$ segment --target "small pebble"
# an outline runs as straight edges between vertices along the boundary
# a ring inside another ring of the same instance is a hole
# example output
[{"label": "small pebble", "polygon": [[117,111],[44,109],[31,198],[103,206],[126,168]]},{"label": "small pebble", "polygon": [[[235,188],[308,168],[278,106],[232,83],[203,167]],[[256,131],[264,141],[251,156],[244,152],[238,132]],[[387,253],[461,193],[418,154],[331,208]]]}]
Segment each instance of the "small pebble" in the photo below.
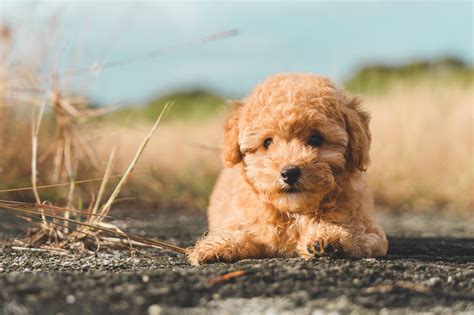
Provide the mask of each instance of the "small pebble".
[{"label": "small pebble", "polygon": [[150,279],[148,275],[144,275],[143,277],[142,275],[142,281],[145,283],[149,282]]},{"label": "small pebble", "polygon": [[162,309],[160,305],[156,304],[152,305],[148,308],[148,314],[151,315],[160,315],[162,313]]},{"label": "small pebble", "polygon": [[66,298],[66,302],[69,304],[73,304],[77,301],[76,300],[74,295],[68,295]]},{"label": "small pebble", "polygon": [[428,280],[428,285],[431,286],[435,286],[441,283],[441,279],[438,277],[433,277]]}]

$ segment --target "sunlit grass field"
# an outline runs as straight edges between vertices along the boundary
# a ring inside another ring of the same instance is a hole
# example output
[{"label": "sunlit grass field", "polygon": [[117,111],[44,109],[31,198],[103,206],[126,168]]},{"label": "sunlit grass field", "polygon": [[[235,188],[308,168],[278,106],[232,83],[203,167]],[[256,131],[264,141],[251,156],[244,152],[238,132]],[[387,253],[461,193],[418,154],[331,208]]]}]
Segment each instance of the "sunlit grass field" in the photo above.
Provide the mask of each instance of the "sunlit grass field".
[{"label": "sunlit grass field", "polygon": [[[463,69],[456,78],[457,65],[453,66],[443,61],[444,69],[437,63],[431,72],[426,69],[414,71],[412,76],[398,76],[385,70],[375,73],[362,70],[345,84],[350,93],[361,96],[365,107],[372,115],[371,127],[373,135],[371,157],[372,163],[368,173],[375,200],[379,206],[392,211],[416,211],[439,210],[472,213],[474,197],[473,123],[474,119],[472,107],[474,91],[471,68]],[[77,180],[102,177],[111,148],[117,146],[117,156],[114,166],[115,174],[123,173],[153,121],[167,101],[174,100],[175,105],[147,147],[121,198],[144,206],[177,207],[205,209],[209,193],[222,166],[220,158],[220,141],[226,106],[224,97],[202,90],[190,91],[177,91],[141,106],[122,108],[89,120],[78,128],[84,141],[96,157],[96,165],[92,166],[85,161],[85,156],[77,156]],[[0,189],[29,186],[31,174],[31,111],[38,106],[27,101],[10,101],[9,82],[4,80],[0,92],[4,95],[0,108]],[[48,154],[58,137],[58,123],[53,110],[46,109],[39,136],[38,185],[52,183],[54,154]],[[64,199],[65,188],[42,189],[43,196],[53,202]],[[20,200],[32,200],[32,194],[27,191],[4,193],[2,197]],[[90,183],[78,187],[86,204],[90,188],[98,184]],[[15,93],[18,100],[22,94]]]}]

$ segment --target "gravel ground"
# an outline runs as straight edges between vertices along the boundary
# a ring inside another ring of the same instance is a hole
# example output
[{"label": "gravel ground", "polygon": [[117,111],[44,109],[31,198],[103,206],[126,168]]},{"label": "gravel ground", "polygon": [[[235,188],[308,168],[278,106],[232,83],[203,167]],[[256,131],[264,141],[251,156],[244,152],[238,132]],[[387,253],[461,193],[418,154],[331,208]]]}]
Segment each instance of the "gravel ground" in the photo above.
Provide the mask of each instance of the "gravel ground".
[{"label": "gravel ground", "polygon": [[[0,250],[0,314],[7,314],[191,314],[223,313],[228,314],[323,314],[328,312],[369,314],[374,313],[394,314],[423,312],[444,314],[449,313],[474,314],[474,219],[432,213],[421,215],[405,214],[401,215],[383,214],[380,219],[390,237],[389,254],[384,258],[355,260],[322,258],[309,261],[290,259],[244,260],[234,264],[221,263],[192,268],[180,255],[165,251],[150,251],[156,258],[132,256],[122,252],[100,254],[93,256],[74,256],[14,250],[7,246]],[[191,245],[206,228],[205,217],[197,213],[175,213],[139,214],[144,221],[127,221],[127,230],[133,233],[156,237],[184,246]],[[0,241],[21,235],[24,227],[16,218],[2,214],[0,225]],[[221,277],[232,272],[233,277]]]}]

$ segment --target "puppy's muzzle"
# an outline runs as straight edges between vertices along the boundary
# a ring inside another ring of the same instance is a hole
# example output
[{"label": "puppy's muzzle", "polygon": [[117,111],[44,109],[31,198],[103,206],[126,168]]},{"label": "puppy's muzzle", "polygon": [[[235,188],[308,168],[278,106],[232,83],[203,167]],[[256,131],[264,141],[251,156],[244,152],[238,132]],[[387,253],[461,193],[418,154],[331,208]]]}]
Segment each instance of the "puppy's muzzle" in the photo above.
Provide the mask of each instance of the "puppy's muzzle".
[{"label": "puppy's muzzle", "polygon": [[284,182],[289,185],[295,185],[298,181],[301,176],[301,170],[299,167],[295,166],[287,166],[281,170],[281,177]]}]

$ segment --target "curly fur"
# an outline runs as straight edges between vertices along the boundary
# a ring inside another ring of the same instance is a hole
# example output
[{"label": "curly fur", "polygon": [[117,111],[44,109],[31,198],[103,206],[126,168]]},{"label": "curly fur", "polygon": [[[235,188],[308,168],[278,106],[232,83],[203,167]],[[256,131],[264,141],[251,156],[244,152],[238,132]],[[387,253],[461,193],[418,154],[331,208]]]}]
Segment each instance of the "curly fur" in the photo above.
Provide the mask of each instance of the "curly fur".
[{"label": "curly fur", "polygon": [[[188,250],[188,258],[193,265],[218,261],[230,262],[246,258],[281,257],[305,257],[341,255],[358,258],[384,255],[387,250],[387,242],[383,229],[371,218],[373,203],[366,184],[365,172],[369,163],[369,151],[371,139],[369,128],[369,114],[360,109],[360,101],[355,98],[349,98],[328,79],[314,74],[279,74],[271,77],[256,87],[252,94],[242,101],[236,102],[224,127],[224,148],[223,157],[226,168],[222,171],[212,194],[208,211],[209,233]],[[299,192],[288,192],[288,186],[281,178],[281,168],[291,165],[301,168],[301,177],[295,186]],[[319,147],[309,146],[307,140],[315,133],[322,135],[325,143]],[[266,138],[273,138],[272,145],[265,149],[263,144]]]}]

